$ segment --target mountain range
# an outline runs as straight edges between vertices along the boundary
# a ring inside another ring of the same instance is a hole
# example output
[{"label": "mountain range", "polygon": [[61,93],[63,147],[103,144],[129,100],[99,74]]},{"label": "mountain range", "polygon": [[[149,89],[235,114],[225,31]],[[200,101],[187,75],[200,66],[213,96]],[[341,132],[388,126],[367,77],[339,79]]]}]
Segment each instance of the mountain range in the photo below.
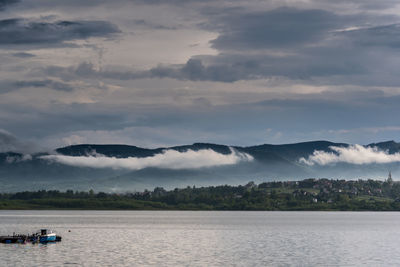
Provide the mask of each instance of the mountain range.
[{"label": "mountain range", "polygon": [[386,178],[389,171],[392,171],[394,177],[400,169],[400,144],[393,141],[375,143],[363,146],[354,146],[350,144],[324,141],[314,141],[291,144],[276,145],[266,144],[246,147],[201,143],[179,146],[150,149],[127,145],[106,145],[86,144],[76,145],[59,148],[52,152],[28,154],[10,151],[0,153],[0,191],[14,191],[48,189],[64,190],[69,189],[75,190],[120,191],[137,191],[161,186],[167,188],[228,184],[242,184],[251,181],[259,182],[277,180],[297,180],[306,178],[363,179],[369,178],[380,179]]}]

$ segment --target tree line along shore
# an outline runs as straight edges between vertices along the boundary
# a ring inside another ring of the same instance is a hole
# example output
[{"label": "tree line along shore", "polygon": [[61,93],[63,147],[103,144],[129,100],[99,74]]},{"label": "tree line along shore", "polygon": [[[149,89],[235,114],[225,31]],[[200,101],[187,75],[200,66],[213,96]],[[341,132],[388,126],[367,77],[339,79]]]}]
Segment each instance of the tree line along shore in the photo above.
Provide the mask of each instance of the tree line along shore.
[{"label": "tree line along shore", "polygon": [[127,193],[115,193],[95,192],[91,190],[87,192],[68,190],[64,191],[52,190],[27,191],[14,193],[0,193],[0,209],[4,210],[17,209],[71,209],[94,210],[251,210],[284,211],[300,210],[321,211],[400,211],[400,182],[395,182],[390,178],[384,181],[376,180],[340,180],[318,179],[307,179],[300,181],[280,181],[266,182],[258,184],[250,182],[245,185],[234,186],[228,185],[201,187],[189,186],[185,188],[169,190],[159,187],[141,192]]}]

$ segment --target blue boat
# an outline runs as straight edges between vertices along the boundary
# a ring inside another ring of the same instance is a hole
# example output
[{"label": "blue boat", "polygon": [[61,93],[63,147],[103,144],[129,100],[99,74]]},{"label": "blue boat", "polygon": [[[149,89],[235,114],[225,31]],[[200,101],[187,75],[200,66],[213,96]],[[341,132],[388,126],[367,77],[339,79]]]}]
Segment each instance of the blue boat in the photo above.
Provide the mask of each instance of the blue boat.
[{"label": "blue boat", "polygon": [[21,234],[15,234],[14,232],[12,236],[8,235],[9,236],[0,236],[0,243],[11,244],[15,243],[26,244],[26,242],[30,242],[33,244],[41,243],[56,242],[60,242],[62,239],[62,237],[57,235],[53,232],[50,230],[46,229],[42,229],[37,232],[33,234],[27,234],[29,235]]},{"label": "blue boat", "polygon": [[41,229],[39,235],[39,241],[40,243],[55,242],[56,240],[56,233],[54,233],[50,230],[46,229]]}]

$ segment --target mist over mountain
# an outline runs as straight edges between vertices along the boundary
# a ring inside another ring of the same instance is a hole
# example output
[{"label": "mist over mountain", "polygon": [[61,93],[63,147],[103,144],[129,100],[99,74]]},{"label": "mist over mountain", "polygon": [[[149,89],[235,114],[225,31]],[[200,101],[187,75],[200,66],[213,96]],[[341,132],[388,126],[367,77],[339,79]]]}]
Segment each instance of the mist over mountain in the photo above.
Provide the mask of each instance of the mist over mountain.
[{"label": "mist over mountain", "polygon": [[268,144],[244,147],[202,143],[188,145],[150,149],[126,145],[107,145],[85,144],[57,148],[53,153],[26,153],[10,151],[0,153],[0,191],[16,191],[46,189],[72,190],[131,191],[149,189],[159,186],[168,188],[226,184],[242,184],[252,180],[258,182],[276,180],[296,180],[308,178],[354,179],[365,178],[384,179],[388,174],[391,170],[395,179],[400,169],[400,144],[393,141],[369,144],[365,146],[323,141],[314,141],[293,144],[273,145]]}]

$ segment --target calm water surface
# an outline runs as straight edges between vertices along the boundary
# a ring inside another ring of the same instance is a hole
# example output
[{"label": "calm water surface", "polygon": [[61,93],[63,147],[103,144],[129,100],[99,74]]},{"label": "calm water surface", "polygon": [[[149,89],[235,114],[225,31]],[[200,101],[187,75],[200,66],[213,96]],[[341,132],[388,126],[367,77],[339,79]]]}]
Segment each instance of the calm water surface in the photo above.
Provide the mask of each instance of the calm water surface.
[{"label": "calm water surface", "polygon": [[400,213],[346,212],[234,212],[172,211],[0,211],[0,235],[15,232],[27,233],[43,227],[50,227],[63,237],[63,241],[55,244],[41,245],[32,245],[0,244],[0,266],[126,266],[361,266],[400,266]]}]

